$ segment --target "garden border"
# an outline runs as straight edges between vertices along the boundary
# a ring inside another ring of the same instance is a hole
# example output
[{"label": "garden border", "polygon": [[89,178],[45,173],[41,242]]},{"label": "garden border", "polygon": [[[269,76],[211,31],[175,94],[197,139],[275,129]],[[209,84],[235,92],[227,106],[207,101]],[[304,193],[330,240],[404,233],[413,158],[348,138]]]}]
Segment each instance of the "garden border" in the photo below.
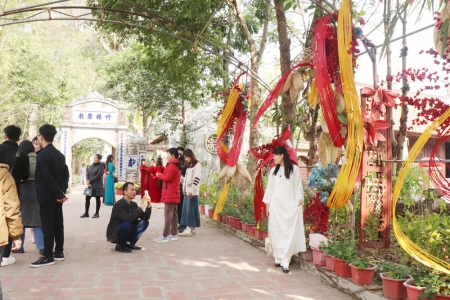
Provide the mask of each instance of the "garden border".
[{"label": "garden border", "polygon": [[[361,286],[354,284],[351,280],[351,278],[341,278],[333,272],[325,270],[325,267],[317,267],[311,262],[307,262],[301,259],[300,256],[294,256],[291,263],[306,272],[316,277],[325,283],[359,300],[388,300],[383,295],[382,285]],[[259,240],[239,230],[237,230],[223,223],[214,220],[205,215],[201,214],[202,221],[209,225],[214,226],[239,238],[247,242],[260,250],[265,252],[265,245],[264,241]]]}]

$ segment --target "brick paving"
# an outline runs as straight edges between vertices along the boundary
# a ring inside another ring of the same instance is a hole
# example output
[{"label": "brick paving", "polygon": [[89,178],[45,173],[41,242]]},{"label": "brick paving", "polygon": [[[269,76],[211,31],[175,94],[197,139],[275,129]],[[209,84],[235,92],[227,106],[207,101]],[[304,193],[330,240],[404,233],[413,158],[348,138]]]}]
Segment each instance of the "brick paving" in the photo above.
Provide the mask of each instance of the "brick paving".
[{"label": "brick paving", "polygon": [[[105,232],[112,207],[102,206],[99,219],[82,219],[78,217],[84,212],[84,197],[81,193],[81,189],[76,189],[69,197],[69,201],[64,205],[65,227],[65,261],[56,261],[55,265],[39,268],[32,268],[28,265],[39,257],[34,244],[25,243],[25,254],[14,254],[17,263],[1,269],[4,299],[20,300],[35,299],[63,299],[92,300],[109,299],[261,299],[328,300],[345,300],[353,298],[321,282],[316,278],[293,266],[289,274],[282,273],[281,268],[273,268],[273,260],[260,250],[220,229],[206,225],[199,229],[197,235],[191,238],[183,238],[165,243],[154,243],[152,239],[161,234],[163,226],[163,210],[154,207],[149,227],[138,243],[144,250],[127,253],[114,252],[114,245],[106,242]],[[95,199],[91,199],[90,216],[95,210]]]}]

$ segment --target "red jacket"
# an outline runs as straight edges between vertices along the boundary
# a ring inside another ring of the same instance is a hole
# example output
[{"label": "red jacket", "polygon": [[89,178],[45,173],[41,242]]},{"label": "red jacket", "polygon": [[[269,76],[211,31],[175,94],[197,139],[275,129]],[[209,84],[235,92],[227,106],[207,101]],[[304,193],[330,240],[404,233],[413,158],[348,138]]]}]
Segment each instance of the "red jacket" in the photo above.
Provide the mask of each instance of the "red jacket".
[{"label": "red jacket", "polygon": [[175,159],[168,162],[164,171],[164,173],[158,175],[159,179],[163,180],[162,192],[162,196],[161,201],[162,202],[170,204],[176,204],[180,203],[180,191],[181,171],[178,165],[178,159]]}]

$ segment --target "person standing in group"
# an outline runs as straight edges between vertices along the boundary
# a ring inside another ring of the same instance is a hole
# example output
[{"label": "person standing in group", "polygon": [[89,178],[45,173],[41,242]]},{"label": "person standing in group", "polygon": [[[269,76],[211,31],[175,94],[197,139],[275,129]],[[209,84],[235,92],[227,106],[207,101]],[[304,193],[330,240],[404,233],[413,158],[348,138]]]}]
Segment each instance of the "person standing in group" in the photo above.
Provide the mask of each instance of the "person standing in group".
[{"label": "person standing in group", "polygon": [[110,154],[110,155],[107,156],[106,165],[106,171],[105,192],[105,199],[104,204],[110,206],[114,204],[115,202],[115,187],[114,189],[115,179],[117,177],[114,164],[114,156]]},{"label": "person standing in group", "polygon": [[263,201],[266,205],[266,212],[269,219],[269,236],[271,240],[276,267],[282,267],[284,273],[288,273],[291,257],[299,252],[306,252],[306,245],[303,218],[303,212],[302,207],[304,203],[304,197],[299,167],[292,164],[287,149],[283,146],[279,146],[273,150],[275,167],[271,169],[268,182]]},{"label": "person standing in group", "polygon": [[187,228],[183,225],[181,225],[181,219],[183,208],[184,197],[183,190],[183,181],[186,173],[187,167],[186,160],[185,162],[184,155],[184,148],[180,146],[180,147],[176,148],[179,154],[179,162],[181,170],[180,191],[180,203],[179,203],[177,208],[178,214],[178,221],[179,225],[178,230],[182,232]]},{"label": "person standing in group", "polygon": [[[0,146],[0,163],[7,164],[9,167],[9,173],[13,176],[16,186],[16,190],[20,197],[20,185],[22,180],[26,180],[29,176],[29,159],[27,154],[19,151],[18,141],[20,140],[21,133],[21,128],[14,125],[11,125],[4,128],[4,142]],[[8,245],[5,246],[3,253],[1,266],[6,266],[15,263],[15,258],[9,255],[11,254],[12,241],[10,238]]]},{"label": "person standing in group", "polygon": [[85,185],[86,183],[86,179],[87,169],[89,169],[85,167],[85,163],[84,165],[83,163],[80,169],[80,183],[81,185]]},{"label": "person standing in group", "polygon": [[177,240],[178,226],[177,206],[180,200],[180,189],[179,189],[181,173],[181,169],[179,165],[179,154],[176,148],[171,148],[167,150],[167,158],[168,162],[164,171],[164,173],[157,173],[156,177],[162,181],[162,197],[161,201],[165,203],[164,208],[164,219],[165,221],[163,233],[160,237],[153,240],[156,242],[167,242],[170,240]]},{"label": "person standing in group", "polygon": [[160,207],[161,195],[162,191],[162,187],[158,183],[158,179],[156,175],[158,173],[164,173],[165,169],[163,165],[163,161],[161,157],[158,157],[156,161],[156,165],[150,168],[149,173],[149,186],[150,190],[149,192],[151,200],[151,202],[156,203],[158,204],[158,210]]},{"label": "person standing in group", "polygon": [[150,168],[156,165],[155,162],[155,160],[153,159],[151,159],[149,167]]},{"label": "person standing in group", "polygon": [[[0,206],[0,256],[1,256],[5,247],[9,242],[10,239],[14,241],[14,248],[11,250],[16,250],[20,248],[22,243],[20,236],[23,232],[23,228],[20,215],[19,201],[14,179],[10,173],[9,175],[9,168],[7,164],[0,164]],[[0,281],[0,299],[3,299],[1,284]]]},{"label": "person standing in group", "polygon": [[30,164],[29,168],[30,174],[29,178],[21,183],[20,201],[20,209],[23,227],[24,227],[24,231],[21,237],[22,243],[20,249],[11,251],[14,253],[24,253],[23,245],[25,237],[25,228],[33,229],[34,240],[37,248],[39,250],[39,254],[43,255],[44,247],[44,237],[41,225],[40,208],[38,202],[35,183],[36,155],[36,150],[40,151],[40,147],[36,147],[33,143],[27,140],[25,140],[20,143],[19,148],[22,152],[28,155]]},{"label": "person standing in group", "polygon": [[93,160],[93,164],[89,168],[86,173],[87,177],[87,185],[92,191],[92,196],[86,196],[85,201],[85,213],[79,217],[84,218],[89,218],[89,210],[91,197],[95,197],[96,201],[96,211],[92,218],[99,218],[99,212],[101,204],[101,198],[104,194],[103,179],[105,165],[101,162],[102,156],[99,154],[95,154]]},{"label": "person standing in group", "polygon": [[149,192],[149,167],[148,167],[145,159],[141,159],[140,172],[140,188],[141,200],[144,196],[145,194],[145,191]]},{"label": "person standing in group", "polygon": [[179,232],[179,236],[191,236],[196,233],[196,228],[201,226],[200,223],[200,216],[198,199],[201,176],[201,164],[197,160],[192,150],[187,148],[184,152],[184,156],[187,166],[186,173],[183,182],[182,194],[184,197],[182,213],[180,225],[184,227]]},{"label": "person standing in group", "polygon": [[[43,149],[37,155],[35,179],[36,191],[40,208],[40,213],[43,235],[44,233],[44,255],[35,262],[30,264],[31,267],[41,267],[54,264],[54,260],[64,261],[64,225],[62,205],[68,200],[65,194],[68,187],[69,177],[69,173],[68,168],[65,162],[65,156],[52,145],[53,141],[57,132],[55,126],[49,124],[45,124],[39,128],[38,140]],[[54,251],[53,250],[55,243],[56,245]]]}]

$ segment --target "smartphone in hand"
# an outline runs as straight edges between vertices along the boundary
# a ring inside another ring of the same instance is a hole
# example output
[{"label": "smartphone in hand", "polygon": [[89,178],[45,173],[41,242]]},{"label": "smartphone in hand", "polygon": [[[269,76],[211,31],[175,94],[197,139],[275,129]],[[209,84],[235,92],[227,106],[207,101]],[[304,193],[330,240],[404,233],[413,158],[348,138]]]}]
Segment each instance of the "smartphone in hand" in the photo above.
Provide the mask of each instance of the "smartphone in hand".
[{"label": "smartphone in hand", "polygon": [[146,195],[148,195],[148,190],[145,190],[144,193]]}]

